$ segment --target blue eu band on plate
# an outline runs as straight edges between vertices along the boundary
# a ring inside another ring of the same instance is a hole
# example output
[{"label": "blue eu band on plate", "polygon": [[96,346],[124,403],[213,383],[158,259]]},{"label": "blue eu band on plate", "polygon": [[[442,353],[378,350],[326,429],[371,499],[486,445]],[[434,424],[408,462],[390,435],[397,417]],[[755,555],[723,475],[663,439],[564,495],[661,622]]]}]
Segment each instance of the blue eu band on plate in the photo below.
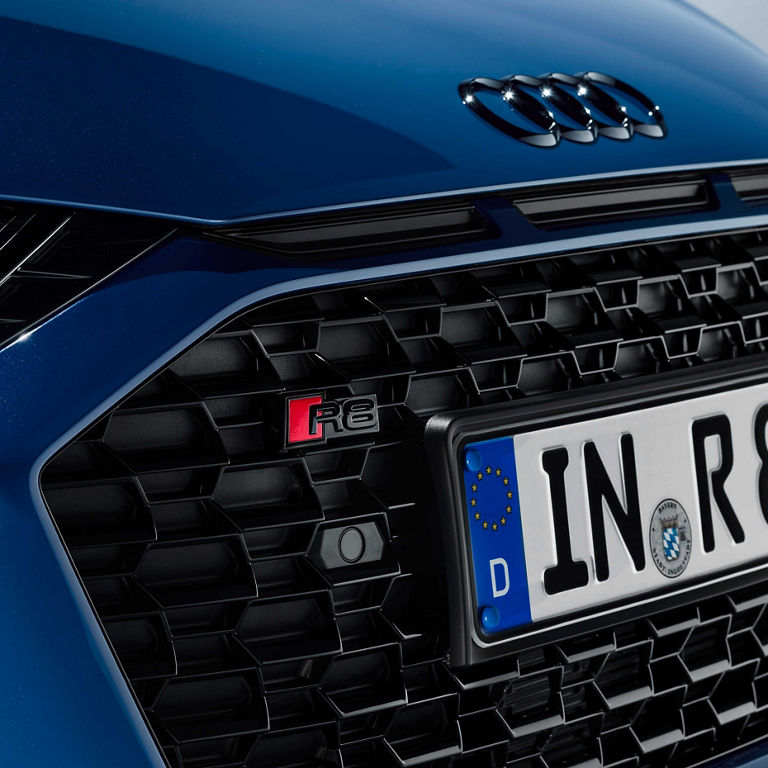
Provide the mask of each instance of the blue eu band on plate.
[{"label": "blue eu band on plate", "polygon": [[468,502],[468,519],[476,571],[480,570],[480,576],[476,581],[477,596],[481,622],[485,630],[492,631],[526,623],[531,621],[514,449],[511,438],[485,442],[467,450],[465,464],[465,484]]},{"label": "blue eu band on plate", "polygon": [[524,431],[504,437],[468,443],[462,447],[466,519],[477,622],[481,635],[490,637],[533,624],[601,610],[606,606],[634,601],[749,564],[765,561],[768,550],[768,483],[766,427],[768,423],[768,384],[762,384],[661,405]]}]

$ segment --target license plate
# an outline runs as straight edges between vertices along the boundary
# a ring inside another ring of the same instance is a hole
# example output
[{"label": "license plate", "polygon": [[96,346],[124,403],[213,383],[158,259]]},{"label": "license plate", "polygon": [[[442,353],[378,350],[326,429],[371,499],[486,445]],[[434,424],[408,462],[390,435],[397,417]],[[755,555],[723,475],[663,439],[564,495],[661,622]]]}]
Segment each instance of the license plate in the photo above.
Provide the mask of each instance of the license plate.
[{"label": "license plate", "polygon": [[531,418],[521,426],[494,431],[491,439],[476,439],[467,428],[453,444],[461,478],[458,502],[468,586],[475,639],[482,646],[541,627],[553,627],[577,616],[581,619],[713,582],[723,575],[744,572],[768,561],[768,384],[764,383],[627,410],[626,404],[589,410],[590,418],[559,415],[544,419]]}]

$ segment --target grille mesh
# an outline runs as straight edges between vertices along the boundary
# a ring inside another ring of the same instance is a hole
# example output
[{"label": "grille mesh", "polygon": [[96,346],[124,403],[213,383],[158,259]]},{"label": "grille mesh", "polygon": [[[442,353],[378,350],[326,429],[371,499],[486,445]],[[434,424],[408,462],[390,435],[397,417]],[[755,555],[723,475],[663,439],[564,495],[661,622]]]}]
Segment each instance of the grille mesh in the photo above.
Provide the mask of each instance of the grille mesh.
[{"label": "grille mesh", "polygon": [[[245,313],[200,343],[60,453],[42,474],[44,496],[131,685],[171,766],[477,766],[692,765],[768,735],[768,583],[612,628],[458,670],[448,656],[448,610],[439,529],[423,446],[423,424],[432,413],[558,392],[768,351],[768,237],[755,232],[556,257],[332,290],[280,300]],[[301,450],[282,450],[284,395],[315,391],[334,397],[375,392],[380,406],[381,432]],[[380,559],[329,570],[315,554],[323,531],[354,523],[374,525],[384,543]]]}]

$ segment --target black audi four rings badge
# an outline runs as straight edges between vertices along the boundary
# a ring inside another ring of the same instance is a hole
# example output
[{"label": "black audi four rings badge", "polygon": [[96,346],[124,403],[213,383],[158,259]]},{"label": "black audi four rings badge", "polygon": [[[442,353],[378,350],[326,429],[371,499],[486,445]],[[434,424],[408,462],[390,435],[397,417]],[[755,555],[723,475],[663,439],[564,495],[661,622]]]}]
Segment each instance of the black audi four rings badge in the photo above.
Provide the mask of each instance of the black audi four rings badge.
[{"label": "black audi four rings badge", "polygon": [[574,76],[561,73],[552,73],[540,76],[514,75],[499,80],[481,77],[464,81],[459,86],[459,94],[463,102],[481,119],[506,134],[528,144],[544,148],[556,147],[562,139],[579,143],[594,143],[600,135],[616,140],[628,141],[636,133],[653,138],[665,138],[667,131],[660,107],[638,90],[622,81],[601,73],[589,71]]}]

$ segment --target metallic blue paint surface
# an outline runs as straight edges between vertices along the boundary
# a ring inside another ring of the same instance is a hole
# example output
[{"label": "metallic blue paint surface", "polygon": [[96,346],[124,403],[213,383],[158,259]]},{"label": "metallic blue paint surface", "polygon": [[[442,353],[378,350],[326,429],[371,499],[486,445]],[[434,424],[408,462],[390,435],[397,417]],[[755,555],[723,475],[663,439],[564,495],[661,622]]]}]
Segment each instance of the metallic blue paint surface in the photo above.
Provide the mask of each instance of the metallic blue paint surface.
[{"label": "metallic blue paint surface", "polygon": [[[682,3],[664,0],[619,3],[614,0],[525,0],[376,0],[331,3],[300,0],[265,5],[244,0],[79,0],[4,0],[0,9],[0,125],[4,148],[0,171],[0,195],[142,211],[198,220],[216,220],[472,188],[705,163],[731,163],[768,157],[768,57]],[[587,69],[602,71],[630,82],[662,106],[670,133],[663,141],[636,137],[629,143],[601,139],[588,147],[569,143],[547,151],[515,142],[480,121],[458,100],[457,83],[469,77],[557,71],[573,73]]]},{"label": "metallic blue paint surface", "polygon": [[[0,449],[0,605],[3,615],[0,662],[3,695],[0,699],[1,765],[132,768],[160,767],[161,762],[63,550],[39,493],[38,476],[45,461],[93,420],[202,335],[251,303],[291,291],[470,263],[482,263],[523,254],[583,247],[585,243],[602,244],[706,230],[768,225],[768,215],[732,202],[721,211],[702,216],[698,222],[666,219],[639,223],[636,229],[607,228],[550,234],[551,242],[530,240],[525,231],[509,227],[492,249],[469,253],[421,252],[405,264],[378,258],[303,265],[273,257],[257,259],[247,250],[188,239],[172,241],[134,263],[82,299],[0,353],[0,422],[3,428]],[[750,768],[761,764],[763,751],[752,750]],[[741,758],[729,758],[728,766],[739,766]]]}]

